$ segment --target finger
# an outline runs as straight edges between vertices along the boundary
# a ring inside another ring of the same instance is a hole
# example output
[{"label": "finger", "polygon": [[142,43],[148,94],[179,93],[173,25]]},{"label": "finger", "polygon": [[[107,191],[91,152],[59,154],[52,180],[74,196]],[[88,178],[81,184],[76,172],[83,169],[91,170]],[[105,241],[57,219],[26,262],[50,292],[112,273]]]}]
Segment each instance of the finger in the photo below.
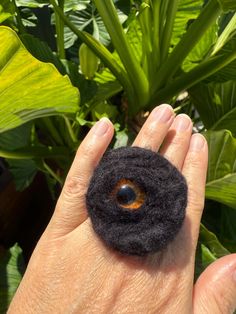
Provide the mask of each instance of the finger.
[{"label": "finger", "polygon": [[209,266],[201,275],[197,281],[194,288],[193,300],[193,304],[194,314],[222,314],[220,313],[228,314],[232,314],[236,309],[236,254],[232,254],[224,257],[218,260]]},{"label": "finger", "polygon": [[192,121],[188,116],[184,114],[179,114],[174,120],[168,132],[163,145],[161,148],[160,153],[166,158],[180,170],[181,170],[188,150],[192,131]]},{"label": "finger", "polygon": [[65,234],[73,230],[83,222],[87,218],[87,214],[85,202],[85,197],[89,182],[95,167],[98,163],[108,146],[112,138],[114,131],[112,124],[107,118],[103,118],[95,124],[79,147],[75,158],[67,176],[63,189],[56,206],[55,212],[49,226],[54,228],[54,232],[62,234]]},{"label": "finger", "polygon": [[194,134],[191,138],[189,149],[185,159],[182,171],[186,179],[188,187],[188,203],[186,211],[186,215],[188,220],[191,227],[191,231],[193,240],[193,244],[195,245],[197,241],[199,230],[200,221],[204,205],[205,193],[205,185],[207,169],[208,157],[208,150],[207,143],[204,137],[200,134]]},{"label": "finger", "polygon": [[138,146],[144,148],[150,149],[154,151],[157,151],[162,143],[165,136],[174,118],[174,111],[170,105],[163,104],[155,108],[151,113],[140,131],[133,144],[133,146]]}]

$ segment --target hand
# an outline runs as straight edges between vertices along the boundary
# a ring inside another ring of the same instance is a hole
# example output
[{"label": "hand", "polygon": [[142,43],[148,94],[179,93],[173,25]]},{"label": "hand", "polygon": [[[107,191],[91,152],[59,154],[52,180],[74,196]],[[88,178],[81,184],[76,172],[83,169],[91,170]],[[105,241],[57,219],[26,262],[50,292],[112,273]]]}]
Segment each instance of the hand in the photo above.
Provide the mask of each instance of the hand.
[{"label": "hand", "polygon": [[178,168],[186,178],[188,186],[188,204],[185,222],[179,234],[166,250],[160,253],[141,258],[124,256],[106,247],[93,231],[90,220],[87,216],[85,201],[85,195],[92,173],[108,146],[113,136],[113,127],[109,119],[102,119],[92,128],[80,146],[68,175],[53,216],[46,230],[40,240],[33,254],[24,277],[9,309],[9,313],[45,313],[55,314],[64,313],[105,313],[140,313],[186,313],[205,314],[232,313],[236,306],[236,253],[220,259],[207,268],[193,286],[195,254],[201,216],[204,204],[204,195],[207,166],[207,144],[203,136],[199,134],[192,135],[192,123],[189,117],[182,114],[175,117],[172,108],[167,105],[161,105],[152,111],[136,139],[134,145],[159,151]]}]

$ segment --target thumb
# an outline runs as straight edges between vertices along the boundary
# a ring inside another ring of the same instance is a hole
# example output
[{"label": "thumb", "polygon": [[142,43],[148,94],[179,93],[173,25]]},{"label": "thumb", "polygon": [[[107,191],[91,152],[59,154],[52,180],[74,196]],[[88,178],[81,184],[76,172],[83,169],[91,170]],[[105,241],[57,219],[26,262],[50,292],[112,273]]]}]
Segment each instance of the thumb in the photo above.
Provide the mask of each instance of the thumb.
[{"label": "thumb", "polygon": [[236,308],[236,254],[232,254],[219,259],[208,267],[201,275],[197,281],[194,288],[193,302],[194,314],[219,314],[223,313],[225,314],[229,314],[233,313]]}]

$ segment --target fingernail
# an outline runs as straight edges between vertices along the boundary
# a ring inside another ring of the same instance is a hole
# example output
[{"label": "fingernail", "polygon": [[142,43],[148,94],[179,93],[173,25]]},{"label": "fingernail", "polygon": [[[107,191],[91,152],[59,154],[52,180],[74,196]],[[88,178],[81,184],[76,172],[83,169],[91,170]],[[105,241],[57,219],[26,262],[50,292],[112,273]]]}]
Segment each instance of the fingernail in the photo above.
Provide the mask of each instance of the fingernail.
[{"label": "fingernail", "polygon": [[156,122],[157,121],[164,123],[168,122],[173,116],[174,113],[172,107],[169,105],[167,105],[165,104],[155,108],[152,115]]},{"label": "fingernail", "polygon": [[94,134],[98,136],[103,136],[108,130],[110,126],[110,122],[108,118],[104,117],[102,118],[94,125],[93,130]]},{"label": "fingernail", "polygon": [[198,134],[194,134],[196,135],[193,135],[190,143],[190,151],[197,152],[203,149],[205,145],[206,140],[205,139],[202,135]]},{"label": "fingernail", "polygon": [[172,126],[174,126],[172,127],[178,131],[184,131],[188,130],[191,124],[191,120],[190,119],[187,115],[181,114],[177,116],[174,121]]}]

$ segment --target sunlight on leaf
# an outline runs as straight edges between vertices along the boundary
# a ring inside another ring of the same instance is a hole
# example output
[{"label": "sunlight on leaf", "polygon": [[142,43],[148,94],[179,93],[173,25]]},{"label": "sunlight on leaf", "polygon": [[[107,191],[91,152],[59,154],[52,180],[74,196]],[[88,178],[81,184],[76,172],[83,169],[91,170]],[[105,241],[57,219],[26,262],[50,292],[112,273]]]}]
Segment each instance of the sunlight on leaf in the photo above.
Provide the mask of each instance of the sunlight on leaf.
[{"label": "sunlight on leaf", "polygon": [[0,27],[0,38],[1,36],[0,48],[0,133],[20,125],[26,122],[40,117],[66,113],[70,114],[74,113],[78,110],[79,96],[78,89],[74,88],[67,76],[61,76],[53,65],[40,62],[32,56],[23,46],[15,32],[9,28],[5,27]]},{"label": "sunlight on leaf", "polygon": [[207,139],[209,148],[209,164],[207,177],[206,192],[206,198],[218,201],[235,209],[236,209],[236,145],[236,138],[234,138],[230,132],[226,130],[220,131],[209,131],[204,134]]},{"label": "sunlight on leaf", "polygon": [[0,313],[6,313],[8,307],[12,299],[21,280],[24,269],[24,263],[23,261],[22,250],[16,243],[13,247],[6,251],[1,249],[0,254],[0,301],[1,299],[0,306]]}]

